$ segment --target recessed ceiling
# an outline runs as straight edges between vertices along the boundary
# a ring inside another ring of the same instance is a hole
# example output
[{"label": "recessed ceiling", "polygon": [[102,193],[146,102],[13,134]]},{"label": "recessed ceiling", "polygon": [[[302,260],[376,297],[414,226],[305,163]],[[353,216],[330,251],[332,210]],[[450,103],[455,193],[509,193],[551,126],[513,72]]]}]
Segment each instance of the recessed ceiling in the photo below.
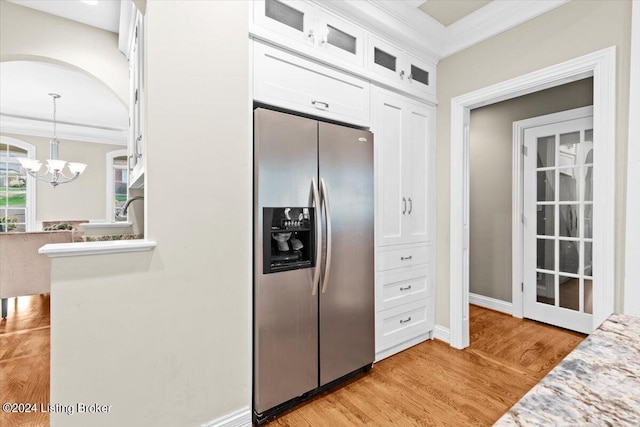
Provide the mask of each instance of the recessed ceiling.
[{"label": "recessed ceiling", "polygon": [[10,2],[82,23],[116,33],[118,33],[119,28],[120,10],[121,1],[117,0],[47,0],[7,0]]},{"label": "recessed ceiling", "polygon": [[419,9],[426,13],[444,25],[448,26],[492,2],[490,0],[429,0],[419,6]]},{"label": "recessed ceiling", "polygon": [[128,113],[124,104],[101,82],[77,70],[53,64],[29,61],[8,61],[0,63],[0,113],[3,115],[47,121],[52,121],[53,106],[52,99],[48,94],[52,92],[62,95],[57,101],[57,121],[93,127],[117,130],[128,129]]}]

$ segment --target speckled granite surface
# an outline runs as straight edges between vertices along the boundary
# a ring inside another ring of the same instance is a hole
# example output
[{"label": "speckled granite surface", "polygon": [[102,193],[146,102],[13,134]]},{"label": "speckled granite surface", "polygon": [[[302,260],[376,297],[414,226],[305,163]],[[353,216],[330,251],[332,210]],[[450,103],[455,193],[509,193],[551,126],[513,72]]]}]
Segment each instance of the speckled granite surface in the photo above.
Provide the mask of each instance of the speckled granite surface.
[{"label": "speckled granite surface", "polygon": [[88,236],[84,236],[84,241],[87,242],[105,241],[124,240],[131,240],[142,239],[145,237],[141,234],[120,234],[116,235],[104,235]]},{"label": "speckled granite surface", "polygon": [[623,315],[614,314],[576,348],[538,384],[531,390],[501,418],[493,426],[640,426],[640,319]]}]

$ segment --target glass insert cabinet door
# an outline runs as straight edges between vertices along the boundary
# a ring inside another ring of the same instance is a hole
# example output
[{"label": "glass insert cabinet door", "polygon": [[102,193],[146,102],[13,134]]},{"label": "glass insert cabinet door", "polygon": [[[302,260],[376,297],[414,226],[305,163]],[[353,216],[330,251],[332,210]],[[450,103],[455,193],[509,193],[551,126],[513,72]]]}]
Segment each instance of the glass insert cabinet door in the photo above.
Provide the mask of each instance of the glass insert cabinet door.
[{"label": "glass insert cabinet door", "polygon": [[523,192],[524,230],[524,259],[523,265],[524,317],[587,333],[592,332],[593,294],[593,259],[592,255],[593,239],[592,227],[593,219],[593,117],[586,117],[525,130]]}]

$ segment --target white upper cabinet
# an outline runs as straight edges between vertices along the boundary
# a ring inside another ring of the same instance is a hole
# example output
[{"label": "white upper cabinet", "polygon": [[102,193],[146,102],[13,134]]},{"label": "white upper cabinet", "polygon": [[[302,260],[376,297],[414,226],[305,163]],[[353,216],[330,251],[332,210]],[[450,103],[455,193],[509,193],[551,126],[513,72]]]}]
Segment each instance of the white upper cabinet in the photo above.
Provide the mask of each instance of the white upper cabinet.
[{"label": "white upper cabinet", "polygon": [[435,66],[423,61],[388,43],[370,34],[368,38],[367,57],[367,68],[374,73],[381,77],[383,82],[393,87],[397,87],[415,96],[423,98],[431,98],[435,96]]},{"label": "white upper cabinet", "polygon": [[374,106],[374,132],[376,136],[377,226],[378,246],[425,242],[429,242],[431,238],[432,206],[434,206],[433,189],[434,172],[433,167],[434,144],[433,131],[435,111],[433,107],[410,101],[406,98],[385,90],[376,88]]},{"label": "white upper cabinet", "polygon": [[315,25],[314,14],[316,8],[312,5],[303,1],[297,0],[259,0],[254,2],[254,21],[261,26],[299,42],[312,46],[315,45]]},{"label": "white upper cabinet", "polygon": [[254,22],[258,25],[273,32],[298,42],[304,47],[313,48],[313,54],[330,61],[341,61],[364,67],[364,33],[363,29],[309,3],[303,1],[269,0],[260,0],[254,3]]},{"label": "white upper cabinet", "polygon": [[129,188],[142,188],[144,184],[144,175],[146,167],[144,124],[144,95],[145,91],[144,78],[144,16],[137,10],[134,22],[135,27],[134,32],[134,36],[129,57],[130,85],[130,99],[129,120],[130,124],[128,149],[129,155]]}]

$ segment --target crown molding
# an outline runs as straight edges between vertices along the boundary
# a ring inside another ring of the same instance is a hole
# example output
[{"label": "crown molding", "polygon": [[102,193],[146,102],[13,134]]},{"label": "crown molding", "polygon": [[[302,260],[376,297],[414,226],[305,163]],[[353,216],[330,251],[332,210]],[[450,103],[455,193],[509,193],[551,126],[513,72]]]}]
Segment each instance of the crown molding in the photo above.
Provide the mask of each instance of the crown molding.
[{"label": "crown molding", "polygon": [[[56,135],[60,139],[123,146],[127,145],[128,130],[124,129],[117,129],[58,122]],[[34,136],[50,138],[52,135],[52,122],[45,120],[0,114],[0,132],[4,133]]]},{"label": "crown molding", "polygon": [[441,58],[447,57],[519,25],[560,6],[571,0],[514,0],[510,1],[494,1],[445,28],[443,47],[441,51]]}]

